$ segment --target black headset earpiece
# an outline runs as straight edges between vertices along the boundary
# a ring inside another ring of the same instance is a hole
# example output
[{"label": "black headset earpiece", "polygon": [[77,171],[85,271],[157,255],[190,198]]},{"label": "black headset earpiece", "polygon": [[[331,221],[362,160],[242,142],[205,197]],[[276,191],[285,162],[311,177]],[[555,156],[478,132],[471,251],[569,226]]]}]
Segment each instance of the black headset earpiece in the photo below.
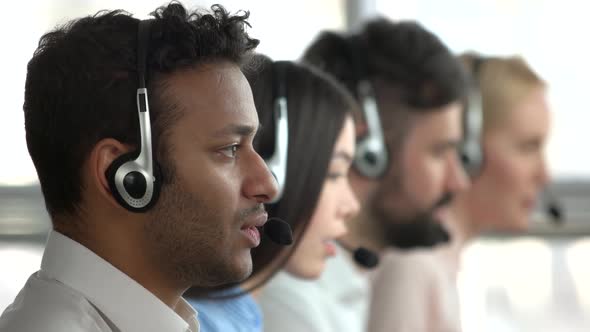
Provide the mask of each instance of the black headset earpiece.
[{"label": "black headset earpiece", "polygon": [[480,173],[483,166],[484,156],[481,139],[483,130],[483,104],[481,92],[478,82],[482,64],[485,62],[485,58],[478,56],[474,56],[471,65],[470,75],[471,81],[467,99],[467,104],[464,110],[462,122],[464,132],[463,139],[460,149],[460,155],[465,170],[470,177],[474,178]]},{"label": "black headset earpiece", "polygon": [[151,129],[148,98],[145,79],[148,44],[152,20],[144,20],[139,22],[138,29],[137,65],[139,84],[136,95],[139,122],[140,136],[139,149],[122,155],[113,161],[105,173],[109,184],[109,189],[119,204],[130,211],[135,212],[144,212],[154,205],[159,195],[160,185],[160,179],[155,177],[156,171],[153,158]]},{"label": "black headset earpiece", "polygon": [[278,195],[269,203],[275,203],[281,199],[285,187],[287,167],[287,155],[289,140],[288,113],[286,86],[286,68],[289,62],[287,61],[277,61],[273,63],[273,116],[275,132],[274,149],[272,156],[265,160],[267,166],[277,182],[278,188]]}]

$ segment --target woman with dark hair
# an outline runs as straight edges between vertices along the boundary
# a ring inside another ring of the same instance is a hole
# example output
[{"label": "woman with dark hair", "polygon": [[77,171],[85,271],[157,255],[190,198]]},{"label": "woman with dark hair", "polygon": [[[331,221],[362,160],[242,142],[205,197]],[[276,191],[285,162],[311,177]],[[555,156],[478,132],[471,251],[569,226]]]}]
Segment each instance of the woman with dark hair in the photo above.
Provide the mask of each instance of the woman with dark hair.
[{"label": "woman with dark hair", "polygon": [[261,286],[281,269],[296,278],[313,279],[321,275],[327,258],[334,255],[336,250],[335,240],[346,233],[345,221],[355,215],[359,209],[359,205],[349,185],[347,175],[354,155],[355,137],[352,113],[356,106],[352,98],[334,81],[314,69],[291,62],[275,62],[264,56],[259,55],[254,58],[251,73],[246,75],[251,85],[262,128],[254,143],[255,148],[267,160],[275,151],[276,130],[275,109],[279,103],[279,94],[285,97],[288,122],[288,140],[286,174],[282,196],[278,202],[267,205],[269,218],[279,218],[288,222],[292,228],[295,242],[291,247],[282,247],[263,237],[260,246],[252,250],[253,274],[238,286],[233,285],[214,291],[193,290],[188,296],[190,303],[199,311],[199,319],[204,331],[262,331],[262,315],[255,298]]}]

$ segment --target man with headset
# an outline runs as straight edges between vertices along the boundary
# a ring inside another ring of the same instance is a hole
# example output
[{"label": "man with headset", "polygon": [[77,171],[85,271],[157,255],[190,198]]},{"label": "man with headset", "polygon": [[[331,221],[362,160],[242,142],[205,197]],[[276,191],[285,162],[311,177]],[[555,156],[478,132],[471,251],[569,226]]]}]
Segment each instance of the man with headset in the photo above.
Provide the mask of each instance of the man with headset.
[{"label": "man with headset", "polygon": [[0,331],[199,331],[196,314],[180,296],[190,286],[209,287],[240,281],[250,274],[252,267],[250,252],[260,241],[259,229],[267,219],[263,204],[273,199],[277,192],[276,184],[262,158],[253,150],[252,141],[258,127],[258,120],[249,85],[241,70],[241,65],[258,42],[245,33],[247,13],[231,16],[220,6],[213,6],[211,12],[190,13],[178,2],[156,9],[154,19],[141,21],[122,11],[103,12],[73,21],[43,36],[28,67],[24,107],[27,145],[37,170],[47,209],[53,224],[39,271],[31,276],[18,296],[0,318]]},{"label": "man with headset", "polygon": [[[330,32],[323,32],[305,52],[303,60],[331,74],[353,93],[362,106],[363,114],[357,121],[358,141],[351,182],[356,193],[363,206],[360,216],[349,225],[350,234],[341,240],[342,247],[352,249],[362,245],[374,250],[382,259],[391,248],[408,248],[430,246],[448,240],[448,236],[439,222],[444,219],[453,194],[467,187],[468,180],[457,152],[462,139],[462,102],[466,92],[467,79],[463,69],[450,51],[436,36],[414,22],[392,22],[382,19],[368,22],[359,33],[348,36]],[[289,303],[284,306],[284,316],[264,318],[280,320],[286,331],[362,331],[366,329],[369,291],[367,274],[354,266],[348,254],[340,250],[339,257],[328,262],[326,270],[317,284],[317,292],[297,293],[296,281],[285,283],[282,288]],[[360,250],[355,250],[355,260],[367,266],[370,260],[359,258]],[[313,312],[308,308],[318,308],[317,301],[322,302],[323,312]]]}]

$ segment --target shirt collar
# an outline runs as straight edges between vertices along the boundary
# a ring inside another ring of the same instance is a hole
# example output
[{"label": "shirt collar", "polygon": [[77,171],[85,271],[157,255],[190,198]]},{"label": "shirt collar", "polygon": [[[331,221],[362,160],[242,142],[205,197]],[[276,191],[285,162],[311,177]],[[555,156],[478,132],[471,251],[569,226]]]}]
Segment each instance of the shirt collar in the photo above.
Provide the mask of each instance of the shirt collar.
[{"label": "shirt collar", "polygon": [[81,244],[55,231],[51,231],[49,235],[41,265],[41,270],[49,277],[61,282],[81,293],[122,331],[149,331],[198,332],[197,313],[182,297],[174,311],[141,285]]}]

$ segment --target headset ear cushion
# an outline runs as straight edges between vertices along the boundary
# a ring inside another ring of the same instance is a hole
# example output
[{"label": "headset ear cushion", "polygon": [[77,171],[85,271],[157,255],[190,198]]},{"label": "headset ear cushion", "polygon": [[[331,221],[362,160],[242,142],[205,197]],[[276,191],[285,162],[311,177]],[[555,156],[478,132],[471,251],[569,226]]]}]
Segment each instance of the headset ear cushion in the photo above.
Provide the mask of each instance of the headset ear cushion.
[{"label": "headset ear cushion", "polygon": [[155,205],[159,197],[162,181],[162,174],[161,169],[158,163],[154,161],[153,164],[155,180],[153,184],[153,190],[150,202],[145,206],[141,208],[136,208],[131,206],[124,200],[115,183],[115,175],[118,169],[124,164],[137,158],[137,152],[130,152],[120,156],[112,162],[105,173],[109,186],[110,191],[113,196],[120,205],[130,211],[137,212],[145,212]]},{"label": "headset ear cushion", "polygon": [[465,170],[467,171],[470,167],[471,162],[472,162],[470,157],[468,153],[464,150],[466,149],[461,149],[459,156],[460,156],[461,162]]},{"label": "headset ear cushion", "polygon": [[153,189],[152,198],[150,202],[145,208],[146,210],[152,207],[158,201],[163,181],[163,173],[159,164],[159,163],[154,160],[153,163],[153,169],[154,173],[153,175],[155,179],[153,185]]},{"label": "headset ear cushion", "polygon": [[381,151],[376,151],[368,147],[367,137],[357,139],[356,148],[353,164],[355,170],[362,176],[373,179],[380,179],[386,175],[389,165],[389,156],[386,144]]},{"label": "headset ear cushion", "polygon": [[130,152],[122,155],[115,159],[107,169],[105,173],[108,183],[110,191],[113,196],[117,201],[120,205],[128,209],[131,208],[123,198],[117,187],[115,183],[115,176],[117,171],[123,164],[136,158],[136,152]]}]

